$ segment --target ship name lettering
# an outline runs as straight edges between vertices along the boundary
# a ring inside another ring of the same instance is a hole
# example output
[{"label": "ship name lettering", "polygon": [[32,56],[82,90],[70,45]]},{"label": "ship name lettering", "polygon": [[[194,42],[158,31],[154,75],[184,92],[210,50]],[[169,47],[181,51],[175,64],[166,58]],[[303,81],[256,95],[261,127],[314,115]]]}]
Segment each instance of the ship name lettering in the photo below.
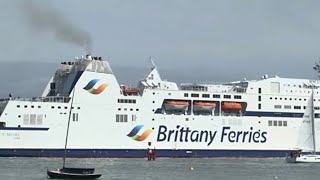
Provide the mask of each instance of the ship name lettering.
[{"label": "ship name lettering", "polygon": [[222,129],[221,142],[228,141],[232,143],[236,143],[240,142],[245,143],[252,143],[250,142],[259,143],[265,143],[267,140],[267,132],[261,132],[260,130],[256,131],[253,130],[253,126],[252,128],[251,126],[249,131],[232,131],[230,127],[223,127]]},{"label": "ship name lettering", "polygon": [[159,127],[157,139],[158,142],[166,141],[169,142],[190,142],[188,141],[195,142],[207,142],[207,146],[211,145],[214,140],[217,133],[217,131],[213,131],[203,130],[200,131],[196,130],[192,130],[191,131],[189,127],[180,127],[180,125],[177,125],[175,130],[168,130],[167,126],[161,125]]}]

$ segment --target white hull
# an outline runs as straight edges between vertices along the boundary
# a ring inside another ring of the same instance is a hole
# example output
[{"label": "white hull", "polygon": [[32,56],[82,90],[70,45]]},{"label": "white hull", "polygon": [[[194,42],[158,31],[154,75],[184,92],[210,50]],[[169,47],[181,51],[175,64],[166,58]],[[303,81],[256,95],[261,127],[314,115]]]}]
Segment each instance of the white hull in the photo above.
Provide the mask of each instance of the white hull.
[{"label": "white hull", "polygon": [[303,154],[297,157],[286,157],[286,161],[289,163],[320,163],[320,155],[316,154]]}]

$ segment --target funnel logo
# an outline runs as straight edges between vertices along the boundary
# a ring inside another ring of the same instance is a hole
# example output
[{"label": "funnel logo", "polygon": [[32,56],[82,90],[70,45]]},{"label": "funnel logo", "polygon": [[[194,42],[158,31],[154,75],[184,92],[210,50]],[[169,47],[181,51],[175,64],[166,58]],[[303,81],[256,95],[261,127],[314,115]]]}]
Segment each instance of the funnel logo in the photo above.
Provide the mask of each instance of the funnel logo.
[{"label": "funnel logo", "polygon": [[150,129],[145,130],[142,134],[143,135],[141,135],[136,134],[142,129],[143,125],[138,125],[136,126],[132,129],[132,130],[127,136],[132,138],[134,140],[138,141],[142,141],[146,139],[152,132],[152,130]]},{"label": "funnel logo", "polygon": [[93,87],[98,83],[99,79],[94,79],[90,81],[83,89],[87,90],[89,93],[94,94],[99,94],[105,90],[108,85],[109,84],[103,83],[99,85],[97,89]]}]

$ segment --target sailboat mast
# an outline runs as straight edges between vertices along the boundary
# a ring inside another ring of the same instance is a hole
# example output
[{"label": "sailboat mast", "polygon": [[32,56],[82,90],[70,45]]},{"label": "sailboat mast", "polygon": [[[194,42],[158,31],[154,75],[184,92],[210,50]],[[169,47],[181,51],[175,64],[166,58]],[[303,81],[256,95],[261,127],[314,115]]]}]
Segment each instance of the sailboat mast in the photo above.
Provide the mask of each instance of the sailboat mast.
[{"label": "sailboat mast", "polygon": [[314,107],[314,90],[312,86],[312,90],[311,101],[312,99],[311,106],[311,120],[312,130],[313,146],[313,153],[317,152],[316,151],[316,146],[315,131],[315,125],[314,118],[315,120]]},{"label": "sailboat mast", "polygon": [[65,168],[65,163],[67,152],[67,148],[68,138],[69,128],[70,124],[71,114],[73,103],[75,91],[75,88],[76,90],[75,85],[73,91],[71,98],[71,101],[69,113],[67,128],[65,143],[64,151],[63,162],[63,168]]}]

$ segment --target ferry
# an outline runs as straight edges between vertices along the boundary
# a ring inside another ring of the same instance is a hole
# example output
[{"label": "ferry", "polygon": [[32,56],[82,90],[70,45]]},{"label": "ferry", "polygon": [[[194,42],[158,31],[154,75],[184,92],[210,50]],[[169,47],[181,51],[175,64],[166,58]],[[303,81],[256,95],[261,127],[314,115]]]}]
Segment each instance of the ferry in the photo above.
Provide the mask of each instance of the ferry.
[{"label": "ferry", "polygon": [[[139,81],[137,87],[132,88],[125,84],[119,84],[108,62],[100,57],[86,55],[67,62],[62,62],[39,97],[35,97],[28,99],[11,96],[0,99],[0,157],[63,157],[66,133],[69,118],[70,120],[67,151],[67,157],[112,158],[146,157],[148,149],[153,149],[157,157],[284,157],[288,154],[303,148],[303,142],[307,141],[309,135],[302,133],[309,122],[305,114],[307,103],[310,99],[312,90],[314,92],[315,120],[320,120],[320,97],[318,88],[320,84],[318,80],[296,79],[264,76],[260,79],[254,80],[242,80],[220,84],[186,83],[179,85],[161,78],[156,66],[152,63],[151,69],[144,79]],[[320,142],[315,142],[319,146]]]}]

